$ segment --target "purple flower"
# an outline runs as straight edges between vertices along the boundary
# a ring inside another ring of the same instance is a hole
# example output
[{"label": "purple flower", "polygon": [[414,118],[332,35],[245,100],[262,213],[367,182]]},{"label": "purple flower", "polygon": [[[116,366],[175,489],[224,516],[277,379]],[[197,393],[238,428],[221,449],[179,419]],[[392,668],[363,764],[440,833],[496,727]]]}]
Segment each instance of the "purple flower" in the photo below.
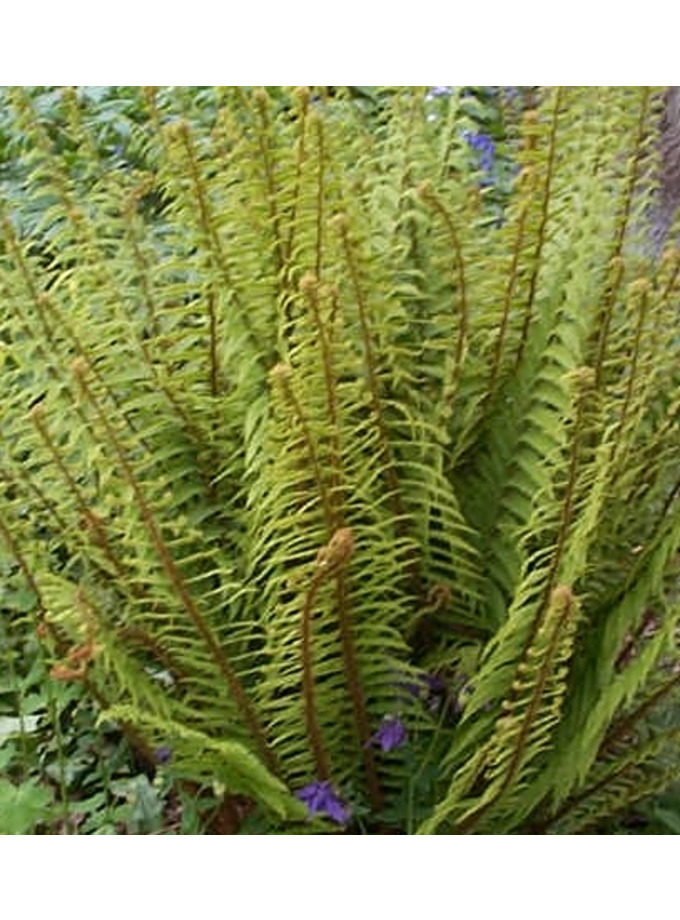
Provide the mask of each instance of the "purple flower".
[{"label": "purple flower", "polygon": [[446,686],[443,680],[435,674],[425,673],[424,678],[428,693],[434,695],[440,695],[446,691]]},{"label": "purple flower", "polygon": [[440,677],[435,674],[431,674],[427,672],[421,672],[416,677],[417,682],[413,681],[405,682],[400,685],[409,695],[421,699],[427,699],[432,696],[438,696],[442,694],[446,691],[446,686]]},{"label": "purple flower", "polygon": [[477,155],[479,168],[486,173],[492,173],[495,165],[496,147],[493,139],[489,136],[481,132],[477,133],[466,131],[464,137],[471,148]]},{"label": "purple flower", "polygon": [[398,683],[398,689],[402,690],[411,696],[419,699],[423,690],[423,684],[412,681],[406,681]]},{"label": "purple flower", "polygon": [[154,758],[156,763],[160,765],[167,764],[171,760],[172,756],[172,751],[170,747],[166,746],[159,746],[154,752]]},{"label": "purple flower", "polygon": [[407,732],[405,727],[399,716],[395,715],[385,715],[379,729],[369,738],[369,743],[378,744],[385,753],[389,752],[401,746],[406,742],[407,736]]},{"label": "purple flower", "polygon": [[444,96],[449,96],[451,93],[452,87],[448,86],[431,86],[427,95],[429,99]]},{"label": "purple flower", "polygon": [[307,806],[310,817],[319,814],[325,815],[338,824],[345,824],[349,820],[350,810],[342,801],[334,790],[330,781],[317,781],[309,784],[298,791],[295,795]]},{"label": "purple flower", "polygon": [[516,102],[521,101],[521,92],[517,87],[511,86],[506,87],[501,87],[502,92],[509,103],[512,104]]}]

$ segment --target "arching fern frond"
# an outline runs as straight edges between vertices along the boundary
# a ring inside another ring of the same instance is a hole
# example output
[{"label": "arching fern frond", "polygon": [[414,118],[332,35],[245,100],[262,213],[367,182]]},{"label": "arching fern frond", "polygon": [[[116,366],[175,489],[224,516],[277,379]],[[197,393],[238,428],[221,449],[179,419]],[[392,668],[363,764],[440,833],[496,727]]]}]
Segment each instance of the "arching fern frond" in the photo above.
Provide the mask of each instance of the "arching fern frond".
[{"label": "arching fern frond", "polygon": [[[468,833],[474,828],[482,832],[486,822],[503,832],[503,811],[508,814],[508,830],[531,809],[524,802],[520,811],[517,801],[533,774],[538,772],[536,761],[550,744],[552,732],[559,721],[562,702],[566,691],[566,678],[577,621],[576,602],[567,586],[557,586],[543,612],[524,655],[509,647],[517,630],[517,624],[498,635],[495,648],[480,668],[478,694],[492,695],[487,683],[495,680],[499,686],[494,695],[503,697],[499,714],[488,718],[477,712],[474,694],[466,717],[461,726],[461,749],[451,751],[448,760],[454,775],[448,794],[421,828],[421,833],[432,833],[444,820],[455,833]],[[479,738],[482,722],[490,726],[487,741]],[[503,690],[505,672],[511,672],[511,683]],[[475,720],[466,733],[466,723],[470,719]],[[463,762],[457,770],[456,762]]]}]

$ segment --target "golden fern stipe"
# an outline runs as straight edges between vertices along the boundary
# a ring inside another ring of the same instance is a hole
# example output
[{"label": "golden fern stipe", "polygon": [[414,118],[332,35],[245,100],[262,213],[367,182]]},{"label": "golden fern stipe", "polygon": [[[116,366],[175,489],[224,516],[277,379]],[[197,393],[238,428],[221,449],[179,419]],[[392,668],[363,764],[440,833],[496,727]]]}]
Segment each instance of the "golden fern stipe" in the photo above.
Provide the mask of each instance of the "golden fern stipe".
[{"label": "golden fern stipe", "polygon": [[646,87],[536,88],[519,104],[500,99],[494,143],[475,134],[484,111],[479,99],[454,88],[442,98],[416,88],[376,89],[372,109],[339,88],[210,89],[200,113],[187,90],[141,89],[125,155],[114,167],[102,151],[87,94],[69,88],[59,92],[60,143],[27,89],[8,91],[9,114],[23,134],[21,207],[8,192],[0,197],[2,432],[0,529],[7,563],[35,595],[35,626],[56,680],[79,681],[148,761],[162,748],[178,778],[249,801],[250,818],[277,832],[586,833],[680,778],[677,653],[680,457],[680,252],[671,241],[660,252],[650,230],[662,92]]}]

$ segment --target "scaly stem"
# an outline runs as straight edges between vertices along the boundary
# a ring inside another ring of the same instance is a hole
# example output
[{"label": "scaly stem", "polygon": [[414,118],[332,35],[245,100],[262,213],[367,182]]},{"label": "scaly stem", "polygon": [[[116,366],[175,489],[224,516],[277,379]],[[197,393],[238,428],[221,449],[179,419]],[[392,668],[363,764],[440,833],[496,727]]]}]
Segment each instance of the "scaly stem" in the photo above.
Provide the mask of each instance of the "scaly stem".
[{"label": "scaly stem", "polygon": [[123,474],[132,490],[143,522],[149,534],[160,562],[177,596],[204,642],[217,666],[224,677],[244,721],[263,758],[272,771],[277,772],[276,760],[269,746],[255,711],[241,683],[193,599],[165,541],[155,517],[132,470],[117,434],[86,379],[87,366],[84,361],[75,360],[73,370],[84,395],[94,410],[97,418],[117,456]]},{"label": "scaly stem", "polygon": [[194,196],[198,211],[198,219],[201,232],[204,237],[212,264],[219,273],[223,290],[230,293],[235,308],[252,345],[255,363],[260,363],[261,345],[250,321],[248,311],[242,303],[232,277],[215,221],[201,174],[197,157],[187,122],[181,122],[170,130],[170,136],[175,135],[182,145],[185,159],[184,166],[188,168]]},{"label": "scaly stem", "polygon": [[275,273],[277,279],[281,278],[285,263],[284,248],[281,230],[281,223],[277,205],[276,180],[273,161],[269,145],[269,121],[268,114],[269,96],[263,88],[255,92],[254,96],[258,111],[261,127],[257,138],[264,169],[267,202],[269,210],[269,222],[272,228],[274,236],[274,251]]},{"label": "scaly stem", "polygon": [[[344,249],[357,305],[365,362],[371,408],[375,419],[379,438],[379,451],[383,474],[388,488],[388,495],[393,507],[395,530],[400,537],[407,537],[407,516],[401,495],[401,490],[391,446],[391,441],[383,410],[379,381],[379,366],[370,325],[368,309],[360,278],[359,270],[353,245],[349,235],[348,221],[346,215],[337,215],[333,221],[340,234]],[[412,551],[407,565],[410,589],[416,598],[421,599],[424,593],[422,588],[417,555]]]},{"label": "scaly stem", "polygon": [[[552,182],[555,170],[557,151],[557,130],[561,97],[561,92],[559,87],[555,93],[551,127],[548,144],[548,155],[543,190],[543,199],[540,218],[536,236],[536,244],[532,259],[533,265],[529,283],[529,289],[523,317],[518,348],[515,359],[515,367],[518,367],[521,362],[526,345],[534,307],[543,248],[547,238],[547,226],[550,214],[551,192]],[[529,141],[534,140],[530,136]]]},{"label": "scaly stem", "polygon": [[445,387],[445,391],[451,394],[450,399],[455,392],[456,384],[462,368],[468,334],[468,321],[469,323],[465,269],[465,263],[462,247],[455,224],[447,209],[428,184],[423,184],[419,190],[420,197],[438,214],[445,226],[450,239],[453,253],[458,302],[457,309],[457,334],[453,369],[451,375],[451,379]]},{"label": "scaly stem", "polygon": [[318,721],[312,652],[312,608],[321,584],[332,578],[336,578],[336,589],[343,612],[339,614],[341,638],[347,679],[355,718],[355,722],[361,745],[370,798],[374,810],[379,811],[384,803],[377,776],[373,755],[369,744],[370,730],[363,693],[358,677],[352,625],[349,618],[345,592],[344,570],[354,550],[354,538],[350,528],[344,527],[337,530],[317,555],[316,566],[305,600],[302,618],[302,637],[303,693],[307,730],[320,778],[325,779],[330,776],[330,766]]},{"label": "scaly stem", "polygon": [[127,573],[116,555],[110,542],[102,519],[90,509],[89,504],[65,463],[63,458],[45,424],[43,416],[43,403],[38,403],[31,410],[30,417],[51,456],[65,483],[74,497],[85,528],[91,534],[95,544],[99,546],[116,573],[119,585],[123,587],[131,583]]},{"label": "scaly stem", "polygon": [[[311,275],[302,279],[300,286],[309,304],[319,344],[323,369],[329,425],[329,460],[331,471],[331,488],[323,490],[325,512],[327,523],[336,534],[351,533],[344,525],[343,509],[345,504],[342,489],[343,475],[339,439],[339,421],[336,382],[330,333],[321,315],[317,280]],[[352,702],[355,727],[361,750],[372,803],[375,810],[379,811],[382,806],[382,794],[377,775],[372,751],[369,744],[370,730],[364,694],[358,672],[354,627],[345,574],[341,568],[335,576],[335,591],[339,626],[343,655],[344,672]]]},{"label": "scaly stem", "polygon": [[505,288],[501,318],[495,343],[487,391],[486,399],[491,400],[496,389],[510,324],[514,296],[519,279],[519,265],[527,230],[527,223],[530,210],[530,202],[535,190],[535,180],[536,174],[533,168],[527,167],[519,181],[526,186],[524,193],[527,199],[519,214],[509,273]]},{"label": "scaly stem", "polygon": [[618,220],[616,236],[612,252],[611,263],[613,268],[612,279],[605,292],[596,327],[598,331],[597,340],[597,358],[596,363],[598,388],[603,384],[604,362],[608,344],[614,306],[624,274],[624,260],[622,256],[625,238],[629,223],[633,203],[637,189],[645,153],[644,147],[649,131],[647,122],[651,101],[651,88],[646,86],[641,103],[636,135],[633,144],[633,154],[629,159],[629,170],[623,196],[623,210]]},{"label": "scaly stem", "polygon": [[456,834],[469,834],[484,815],[502,796],[514,782],[520,767],[533,724],[540,712],[542,702],[548,681],[554,669],[554,663],[559,651],[560,642],[565,628],[574,610],[574,598],[569,588],[559,584],[554,590],[541,619],[544,623],[554,609],[557,616],[552,626],[552,630],[548,646],[543,656],[536,680],[533,685],[529,702],[522,715],[520,729],[499,787],[493,796],[480,805],[456,826]]},{"label": "scaly stem", "polygon": [[322,735],[318,720],[314,674],[312,647],[312,625],[313,607],[320,587],[324,579],[324,573],[320,570],[315,572],[305,598],[302,614],[301,652],[303,675],[303,699],[306,729],[315,761],[318,779],[325,780],[330,778],[330,762],[323,742]]}]

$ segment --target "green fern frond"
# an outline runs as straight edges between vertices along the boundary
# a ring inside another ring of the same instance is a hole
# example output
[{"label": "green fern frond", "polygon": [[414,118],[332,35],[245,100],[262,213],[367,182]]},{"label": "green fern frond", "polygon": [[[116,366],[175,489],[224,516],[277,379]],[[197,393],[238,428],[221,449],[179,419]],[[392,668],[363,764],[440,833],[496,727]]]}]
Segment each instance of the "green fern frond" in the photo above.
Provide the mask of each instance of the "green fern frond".
[{"label": "green fern frond", "polygon": [[251,797],[280,819],[303,821],[307,811],[300,801],[293,797],[282,782],[269,772],[247,747],[230,740],[218,739],[189,728],[183,723],[147,715],[141,717],[136,707],[117,705],[104,712],[102,718],[136,722],[152,740],[156,739],[160,745],[171,744],[172,758],[178,769],[208,784],[221,784],[229,794],[243,794]]},{"label": "green fern frond", "polygon": [[[532,805],[522,802],[521,810],[517,806],[517,799],[538,770],[536,762],[550,744],[552,732],[559,721],[577,621],[576,603],[568,587],[557,586],[543,612],[524,656],[510,645],[516,640],[517,623],[501,631],[491,652],[480,668],[478,685],[471,700],[462,727],[461,744],[450,753],[446,761],[454,776],[447,796],[435,809],[433,815],[421,826],[420,833],[432,833],[443,821],[457,833],[467,833],[476,828],[483,832],[485,819],[495,827],[503,827],[503,809],[511,816],[510,820],[521,820]],[[476,698],[503,698],[499,714],[479,713]],[[506,689],[502,689],[506,672],[511,673],[512,679]],[[471,719],[475,719],[466,732],[465,725]],[[486,724],[486,738],[480,736]],[[489,682],[496,684],[496,689],[490,689]],[[463,764],[456,770],[456,762]]]},{"label": "green fern frond", "polygon": [[658,734],[644,743],[632,745],[627,743],[625,750],[617,757],[604,759],[592,770],[585,788],[571,798],[566,800],[554,816],[546,823],[537,825],[536,829],[553,833],[587,833],[605,819],[609,819],[629,810],[636,804],[671,785],[678,777],[677,759],[678,751],[678,729],[674,728]]}]

